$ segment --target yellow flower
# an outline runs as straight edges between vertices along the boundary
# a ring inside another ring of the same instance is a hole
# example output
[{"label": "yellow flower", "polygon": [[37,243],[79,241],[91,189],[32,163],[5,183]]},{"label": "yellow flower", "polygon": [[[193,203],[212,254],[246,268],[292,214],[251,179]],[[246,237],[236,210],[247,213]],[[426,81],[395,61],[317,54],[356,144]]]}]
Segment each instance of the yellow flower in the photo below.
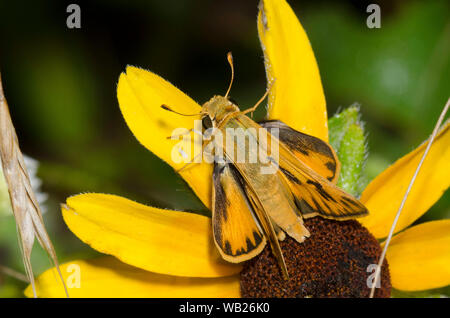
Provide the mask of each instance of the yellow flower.
[{"label": "yellow flower", "polygon": [[[399,290],[412,291],[430,289],[450,285],[450,220],[431,221],[407,228],[427,211],[443,194],[450,185],[450,170],[448,164],[450,160],[450,125],[448,121],[436,138],[414,184],[395,229],[396,233],[391,242],[387,251],[387,257],[390,267],[392,285]],[[359,221],[370,230],[373,235],[379,239],[387,237],[401,201],[416,168],[426,148],[426,142],[413,151],[398,160],[374,179],[365,189],[362,194],[361,199],[371,213]]]},{"label": "yellow flower", "polygon": [[[113,195],[92,193],[78,195],[68,198],[62,209],[64,220],[73,233],[96,250],[109,255],[98,259],[73,261],[61,266],[72,297],[240,297],[240,265],[228,263],[222,260],[213,243],[210,218],[193,213],[165,210],[147,206]],[[268,118],[280,120],[297,130],[328,140],[326,104],[316,60],[305,32],[288,4],[282,0],[266,0],[258,14],[258,30],[264,53],[268,82],[276,80],[268,101]],[[120,77],[117,90],[120,107],[127,124],[141,144],[177,170],[183,165],[172,162],[171,155],[175,141],[167,140],[173,129],[180,127],[193,128],[193,117],[183,117],[160,109],[162,104],[173,105],[179,112],[194,113],[201,107],[182,92],[155,74],[139,68],[129,66]],[[393,287],[404,290],[422,290],[450,284],[450,220],[441,220],[418,225],[407,229],[394,237],[387,254]],[[377,238],[386,237],[409,181],[424,150],[424,144],[395,163],[371,182],[362,195],[361,200],[369,208],[370,214],[360,222]],[[417,179],[398,224],[396,231],[403,231],[432,206],[449,186],[450,133],[448,123],[436,139]],[[211,184],[212,166],[202,162],[180,173],[206,207],[211,207]],[[39,297],[64,297],[64,290],[52,271],[48,270],[37,279],[37,292]],[[29,287],[25,294],[31,296]]]}]

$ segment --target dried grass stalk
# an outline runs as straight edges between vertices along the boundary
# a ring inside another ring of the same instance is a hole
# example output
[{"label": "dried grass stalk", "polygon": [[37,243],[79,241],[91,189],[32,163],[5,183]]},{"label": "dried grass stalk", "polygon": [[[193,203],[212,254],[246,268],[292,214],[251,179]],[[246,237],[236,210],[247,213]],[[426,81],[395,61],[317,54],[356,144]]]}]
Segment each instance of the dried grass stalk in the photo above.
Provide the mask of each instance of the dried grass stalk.
[{"label": "dried grass stalk", "polygon": [[407,199],[416,179],[419,172],[435,138],[438,133],[444,119],[450,107],[450,98],[449,98],[441,113],[430,137],[429,138],[427,146],[417,167],[414,174],[411,179],[408,187],[397,212],[390,229],[388,236],[385,241],[383,250],[377,265],[375,273],[375,277],[374,281],[369,297],[373,298],[375,293],[375,289],[380,278],[382,265],[386,256],[387,251],[395,230],[398,221],[402,211]]},{"label": "dried grass stalk", "polygon": [[14,216],[16,221],[19,241],[23,258],[24,265],[27,277],[31,284],[33,289],[34,296],[37,297],[33,272],[31,262],[31,253],[35,238],[48,254],[55,266],[61,279],[63,286],[68,297],[68,292],[60,271],[55,251],[52,243],[46,231],[42,216],[41,211],[30,183],[30,180],[19,145],[16,133],[10,115],[8,106],[3,91],[2,83],[0,78],[0,154],[3,171],[8,189]]}]

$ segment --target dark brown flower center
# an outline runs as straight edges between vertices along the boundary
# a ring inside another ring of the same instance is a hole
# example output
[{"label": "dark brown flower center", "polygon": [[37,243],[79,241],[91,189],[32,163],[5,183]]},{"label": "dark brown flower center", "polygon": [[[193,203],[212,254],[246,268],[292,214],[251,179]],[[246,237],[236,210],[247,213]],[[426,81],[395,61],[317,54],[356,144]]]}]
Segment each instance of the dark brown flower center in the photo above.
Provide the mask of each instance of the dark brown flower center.
[{"label": "dark brown flower center", "polygon": [[[370,291],[369,285],[373,282],[375,266],[381,253],[380,245],[370,232],[356,221],[335,221],[316,217],[304,221],[306,226],[312,235],[300,244],[288,236],[280,244],[290,277],[287,281],[283,279],[279,266],[268,245],[260,255],[246,263],[241,274],[241,297],[369,297]],[[391,287],[388,265],[386,261],[382,267],[380,287],[376,289],[375,297],[390,297]]]}]

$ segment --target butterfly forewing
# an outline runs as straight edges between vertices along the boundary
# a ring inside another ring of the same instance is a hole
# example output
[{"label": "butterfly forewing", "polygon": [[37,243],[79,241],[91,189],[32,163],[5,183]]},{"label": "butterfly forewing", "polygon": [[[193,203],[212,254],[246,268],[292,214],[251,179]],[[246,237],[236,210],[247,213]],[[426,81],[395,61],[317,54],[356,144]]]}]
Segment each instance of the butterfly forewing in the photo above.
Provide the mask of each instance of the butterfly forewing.
[{"label": "butterfly forewing", "polygon": [[[290,190],[285,180],[281,177],[281,173],[271,160],[267,158],[268,154],[264,155],[264,152],[258,152],[258,162],[255,163],[234,161],[233,164],[239,172],[248,188],[254,193],[257,200],[264,215],[289,235],[299,242],[303,242],[305,238],[309,236],[308,230],[304,227],[302,218],[297,212],[297,208],[295,203],[295,199]],[[250,127],[248,122],[252,120],[244,115],[239,115],[227,122],[227,128]],[[260,149],[248,149],[246,142],[238,143],[234,143],[235,149],[234,153],[257,151]],[[258,136],[253,134],[259,131],[255,130],[251,133],[249,129],[247,136],[249,140],[248,144],[252,144],[251,139],[253,139],[255,144],[262,148],[259,142]],[[228,159],[233,160],[233,158]]]},{"label": "butterfly forewing", "polygon": [[340,170],[340,163],[334,150],[329,144],[316,137],[301,133],[288,126],[282,122],[277,120],[273,120],[258,123],[263,127],[269,130],[274,128],[279,130],[279,140],[302,162],[323,177],[334,184],[336,185]]},{"label": "butterfly forewing", "polygon": [[[337,219],[346,219],[358,217],[366,215],[368,212],[364,205],[349,194],[335,186],[326,176],[331,174],[332,169],[327,170],[327,162],[330,167],[334,164],[336,168],[334,175],[338,176],[339,162],[332,148],[326,143],[322,141],[318,142],[316,138],[299,133],[283,124],[282,122],[276,121],[271,124],[265,126],[268,128],[273,127],[280,128],[278,139],[274,137],[268,131],[268,137],[269,143],[277,143],[276,147],[279,152],[278,166],[287,184],[295,199],[296,204],[302,216],[306,218],[318,215],[328,218]],[[247,117],[243,118],[238,119],[244,121],[250,127],[262,127]],[[304,146],[310,144],[309,151],[310,155],[306,156]],[[318,171],[322,171],[322,175],[315,171],[310,166],[315,167]],[[336,177],[333,177],[331,181],[336,182]],[[290,140],[287,144],[282,140]],[[297,145],[293,144],[297,140]],[[312,142],[315,146],[310,146]]]}]

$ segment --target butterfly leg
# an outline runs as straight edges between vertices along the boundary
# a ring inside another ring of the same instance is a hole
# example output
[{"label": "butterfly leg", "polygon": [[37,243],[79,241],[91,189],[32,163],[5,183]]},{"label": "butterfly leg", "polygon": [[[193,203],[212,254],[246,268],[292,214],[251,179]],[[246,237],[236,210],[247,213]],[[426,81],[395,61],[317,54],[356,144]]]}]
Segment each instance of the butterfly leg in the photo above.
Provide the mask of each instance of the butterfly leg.
[{"label": "butterfly leg", "polygon": [[198,162],[195,162],[195,161],[198,157],[202,155],[202,153],[200,153],[194,157],[192,161],[187,163],[182,167],[181,168],[176,170],[177,173],[179,173],[183,170],[184,170],[190,165]]},{"label": "butterfly leg", "polygon": [[269,87],[265,93],[260,99],[254,106],[250,108],[245,110],[242,112],[243,114],[252,113],[253,116],[253,113],[262,102],[268,95],[272,88],[275,81],[272,81]]},{"label": "butterfly leg", "polygon": [[186,169],[189,165],[197,163],[201,163],[199,162],[195,162],[196,159],[203,155],[203,149],[212,141],[208,140],[204,140],[202,144],[202,151],[196,155],[194,157],[191,162],[186,163],[184,166],[179,169],[176,170],[177,173],[181,172],[181,171]]},{"label": "butterfly leg", "polygon": [[192,128],[188,130],[184,133],[176,135],[167,136],[166,139],[174,139],[179,137],[184,136],[192,132],[193,132],[202,136],[203,136],[202,132],[199,131],[194,129],[195,128]]}]

